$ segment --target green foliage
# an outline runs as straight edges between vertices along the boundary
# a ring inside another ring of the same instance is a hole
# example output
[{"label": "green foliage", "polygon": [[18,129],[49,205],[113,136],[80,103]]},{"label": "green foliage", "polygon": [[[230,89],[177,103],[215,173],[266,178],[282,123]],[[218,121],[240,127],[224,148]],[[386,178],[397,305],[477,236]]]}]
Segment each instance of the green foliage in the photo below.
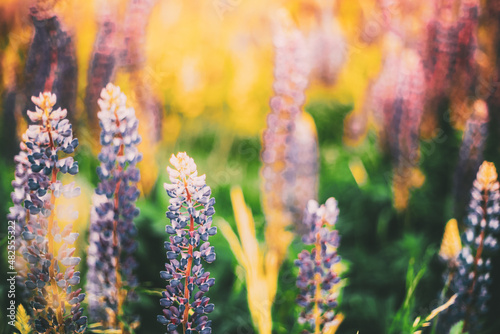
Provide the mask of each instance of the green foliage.
[{"label": "green foliage", "polygon": [[413,328],[414,330],[412,315],[415,311],[415,292],[419,283],[428,269],[429,262],[432,255],[435,253],[434,250],[427,250],[424,258],[418,268],[415,263],[415,258],[411,258],[408,265],[408,270],[406,276],[406,295],[403,304],[397,312],[393,320],[389,329],[389,333],[413,333]]},{"label": "green foliage", "polygon": [[452,327],[449,334],[468,334],[463,332],[464,321],[460,321]]}]

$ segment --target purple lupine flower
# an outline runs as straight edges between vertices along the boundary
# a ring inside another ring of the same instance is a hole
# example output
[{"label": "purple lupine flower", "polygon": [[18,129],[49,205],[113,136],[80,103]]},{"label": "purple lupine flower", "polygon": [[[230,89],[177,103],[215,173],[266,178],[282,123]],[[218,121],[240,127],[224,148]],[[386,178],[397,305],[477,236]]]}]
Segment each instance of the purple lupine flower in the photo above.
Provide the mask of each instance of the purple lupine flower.
[{"label": "purple lupine flower", "polygon": [[25,143],[21,141],[19,154],[14,157],[15,165],[15,177],[11,184],[14,189],[11,195],[13,206],[9,209],[9,213],[7,215],[7,220],[15,222],[15,249],[18,255],[21,255],[16,257],[15,265],[17,274],[16,281],[20,289],[19,294],[28,297],[26,288],[25,287],[25,281],[28,271],[28,263],[22,256],[27,250],[28,242],[22,238],[22,232],[24,231],[27,221],[27,211],[24,206],[24,203],[30,190],[28,184],[29,176],[31,172],[31,164],[28,159],[28,149]]},{"label": "purple lupine flower", "polygon": [[369,100],[380,129],[380,143],[387,148],[391,155],[395,172],[393,179],[394,205],[399,210],[406,209],[408,202],[410,188],[418,186],[418,182],[413,182],[418,178],[413,177],[420,158],[419,147],[420,127],[424,109],[425,84],[422,61],[416,50],[409,48],[401,50],[400,39],[396,38],[392,40],[391,50],[386,57],[380,75],[371,88]]},{"label": "purple lupine flower", "polygon": [[472,107],[473,111],[471,117],[467,120],[459,153],[458,165],[455,172],[454,181],[455,213],[456,217],[462,217],[465,213],[468,201],[470,197],[469,190],[475,178],[478,169],[483,159],[483,153],[488,133],[488,124],[489,120],[488,111],[488,107],[485,101],[481,100],[476,100]]},{"label": "purple lupine flower", "polygon": [[310,114],[303,112],[297,119],[295,123],[295,130],[292,137],[293,145],[289,148],[288,155],[289,162],[293,160],[295,168],[288,171],[287,176],[293,180],[291,191],[295,194],[301,194],[290,197],[288,201],[287,208],[290,212],[296,225],[296,231],[301,234],[307,230],[307,226],[302,225],[303,214],[307,204],[304,198],[316,199],[318,192],[319,154],[318,142],[314,120]]},{"label": "purple lupine flower", "polygon": [[436,5],[436,14],[429,24],[427,34],[427,43],[425,53],[425,68],[426,80],[429,84],[428,89],[429,95],[431,100],[439,100],[448,93],[451,85],[451,75],[454,63],[456,59],[456,50],[458,42],[458,37],[456,33],[456,19],[447,15],[446,9]]},{"label": "purple lupine flower", "polygon": [[[276,223],[288,225],[294,220],[290,209],[297,201],[294,189],[299,165],[303,158],[297,154],[298,149],[295,134],[297,124],[302,114],[302,107],[305,101],[305,90],[308,84],[308,79],[310,71],[310,58],[305,37],[299,29],[295,27],[286,12],[281,12],[274,31],[275,64],[274,71],[275,81],[273,86],[275,94],[270,101],[271,110],[267,117],[267,127],[264,131],[262,139],[262,151],[261,156],[263,164],[261,172],[263,195],[263,206],[267,221],[271,224]],[[318,161],[311,161],[312,165]],[[300,201],[304,202],[301,195]],[[314,138],[309,138],[314,142]],[[298,226],[301,222],[296,222]]]},{"label": "purple lupine flower", "polygon": [[131,1],[125,14],[125,19],[123,27],[123,32],[126,42],[120,60],[125,71],[130,72],[131,77],[136,83],[136,94],[138,102],[144,108],[141,108],[141,123],[145,130],[144,132],[146,137],[144,141],[153,147],[160,141],[162,134],[162,104],[155,94],[150,78],[147,73],[146,58],[146,38],[151,14],[159,0],[140,0],[138,1]]},{"label": "purple lupine flower", "polygon": [[[31,295],[30,302],[34,315],[33,328],[40,333],[83,333],[87,326],[87,318],[83,315],[83,310],[80,306],[85,297],[80,289],[73,289],[80,281],[80,273],[74,269],[81,259],[73,256],[76,249],[71,246],[76,240],[78,233],[72,233],[72,225],[68,224],[61,230],[55,217],[55,200],[61,196],[71,198],[79,195],[80,189],[75,187],[74,183],[64,184],[57,179],[59,173],[75,175],[78,171],[78,163],[70,156],[64,156],[73,152],[78,145],[78,140],[73,138],[72,127],[66,118],[67,110],[53,109],[56,102],[56,95],[47,92],[31,99],[36,106],[35,111],[28,111],[28,116],[34,124],[30,125],[23,138],[26,145],[26,152],[31,170],[28,175],[28,186],[24,206],[26,210],[26,225],[21,235],[26,243],[23,253],[24,259],[28,262],[29,270],[25,279],[25,284]],[[65,213],[74,216],[74,212],[59,205],[57,209],[59,218]]]},{"label": "purple lupine flower", "polygon": [[31,171],[31,164],[28,159],[28,149],[25,143],[21,141],[20,146],[20,153],[13,158],[16,164],[15,169],[15,178],[11,183],[14,190],[11,194],[11,198],[14,205],[9,210],[7,217],[8,219],[16,222],[16,251],[20,249],[24,243],[23,239],[21,238],[21,234],[24,230],[24,226],[26,225],[26,210],[24,207],[24,202],[27,198],[27,194],[29,193],[29,189],[28,182]]},{"label": "purple lupine flower", "polygon": [[454,98],[459,98],[471,94],[476,82],[476,61],[474,54],[477,48],[477,32],[480,4],[478,0],[466,0],[460,2],[458,10],[452,8],[454,4],[450,2],[443,2],[437,5],[435,14],[429,25],[427,33],[427,45],[424,53],[426,80],[428,84],[427,94],[430,101],[427,106],[431,107],[439,105],[443,98],[449,96],[453,88],[457,91]]},{"label": "purple lupine flower", "polygon": [[334,14],[333,2],[327,2],[319,9],[317,14],[319,23],[310,32],[308,38],[309,47],[311,54],[312,77],[319,80],[326,85],[333,85],[336,81],[342,67],[346,60],[348,47],[343,33],[337,18]]},{"label": "purple lupine flower", "polygon": [[341,260],[336,251],[339,244],[338,232],[330,228],[336,224],[338,214],[337,201],[333,198],[329,198],[324,205],[319,206],[315,200],[310,200],[304,214],[304,225],[309,227],[308,233],[303,236],[302,240],[305,245],[314,245],[311,251],[303,250],[294,264],[299,267],[299,274],[297,280],[297,285],[301,291],[296,301],[302,308],[299,319],[299,323],[307,323],[317,334],[324,328],[328,328],[335,319],[335,314],[333,310],[337,304],[334,287],[340,280],[332,266]]},{"label": "purple lupine flower", "polygon": [[[57,106],[64,106],[69,111],[66,117],[70,122],[74,122],[74,111],[76,103],[77,93],[77,78],[78,72],[76,55],[73,38],[57,15],[53,7],[54,2],[43,4],[39,2],[34,2],[30,9],[30,13],[33,21],[34,31],[33,39],[27,56],[25,68],[25,90],[27,96],[36,95],[44,91],[50,91],[58,96]],[[31,109],[36,106],[29,100],[26,109]]]},{"label": "purple lupine flower", "polygon": [[211,333],[211,322],[206,315],[213,311],[215,305],[209,303],[210,299],[205,294],[215,284],[215,279],[209,277],[210,273],[204,271],[201,259],[210,264],[217,258],[213,248],[208,241],[208,237],[216,234],[217,228],[212,225],[212,217],[215,212],[214,208],[215,198],[211,197],[211,188],[205,184],[205,175],[198,176],[197,168],[194,160],[185,153],[178,153],[177,156],[172,155],[170,161],[175,169],[167,167],[171,183],[164,183],[165,190],[170,197],[170,205],[166,214],[172,224],[166,226],[166,232],[170,235],[169,241],[165,243],[166,254],[169,262],[165,264],[166,270],[159,273],[168,283],[159,304],[164,307],[163,314],[158,316],[158,321],[167,327],[168,333],[179,333],[181,324],[183,333],[189,334],[194,333],[207,334]]},{"label": "purple lupine flower", "polygon": [[106,328],[118,328],[118,321],[117,317],[126,299],[134,298],[133,288],[137,286],[137,280],[132,271],[138,266],[133,256],[137,247],[135,239],[137,231],[133,221],[140,211],[135,205],[139,192],[137,185],[140,175],[136,164],[142,159],[142,155],[138,152],[137,147],[141,139],[137,132],[138,124],[134,109],[126,107],[126,97],[119,88],[110,83],[101,91],[101,98],[98,102],[101,110],[98,114],[101,127],[101,142],[102,148],[98,157],[101,163],[97,170],[100,181],[93,197],[93,205],[91,213],[90,242],[87,261],[89,267],[87,285],[87,290],[89,297],[89,310],[93,319],[103,322]]},{"label": "purple lupine flower", "polygon": [[99,106],[97,102],[101,92],[107,83],[113,80],[118,64],[119,45],[117,36],[119,32],[118,14],[111,0],[102,0],[99,4],[99,11],[95,12],[98,25],[98,29],[93,49],[89,67],[86,91],[85,100],[85,105],[89,122],[93,128],[98,126],[98,119],[97,114]]},{"label": "purple lupine flower", "polygon": [[472,334],[481,332],[481,320],[487,309],[487,302],[489,298],[488,289],[491,282],[491,272],[492,263],[491,258],[498,249],[498,235],[500,231],[500,198],[498,177],[494,164],[485,161],[480,167],[472,188],[465,231],[462,236],[463,247],[457,258],[457,268],[452,280],[450,288],[457,296],[455,303],[441,316],[438,325],[438,332],[448,332],[451,326],[461,320],[464,320],[464,330]]},{"label": "purple lupine flower", "polygon": [[161,105],[154,95],[149,81],[143,75],[146,56],[144,51],[145,47],[146,33],[150,15],[158,0],[149,0],[129,1],[124,19],[120,20],[114,2],[109,0],[101,0],[98,15],[98,34],[94,45],[86,92],[85,103],[87,110],[87,114],[91,123],[97,126],[98,120],[96,116],[98,108],[97,100],[101,91],[109,81],[113,81],[118,71],[125,71],[131,74],[131,78],[135,83],[135,91],[138,102],[142,107],[138,112],[148,116],[140,119],[143,127],[146,122],[149,129],[144,134],[143,140],[147,141],[151,139],[155,144],[161,137],[161,124],[162,118]]},{"label": "purple lupine flower", "polygon": [[465,95],[472,95],[477,79],[477,70],[475,53],[478,48],[478,30],[479,22],[480,0],[465,0],[460,2],[459,14],[457,22],[457,45],[457,54],[455,68],[455,78],[461,81],[455,80],[453,84],[458,84],[465,91]]},{"label": "purple lupine flower", "polygon": [[371,103],[382,130],[382,144],[387,146],[392,156],[394,164],[405,167],[413,166],[418,162],[419,128],[424,107],[424,95],[425,85],[421,59],[416,51],[408,48],[400,52],[397,48],[397,41],[393,51],[389,52],[385,61],[380,75],[372,87],[371,96]]}]

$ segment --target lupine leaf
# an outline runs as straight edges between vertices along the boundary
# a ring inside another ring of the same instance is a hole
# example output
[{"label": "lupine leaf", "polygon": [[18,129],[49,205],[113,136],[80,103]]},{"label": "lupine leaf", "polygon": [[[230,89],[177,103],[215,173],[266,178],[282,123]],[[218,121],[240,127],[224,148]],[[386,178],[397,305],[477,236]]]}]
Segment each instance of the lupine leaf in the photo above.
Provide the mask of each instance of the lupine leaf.
[{"label": "lupine leaf", "polygon": [[450,331],[449,334],[462,334],[463,327],[464,325],[464,321],[460,321],[454,325],[453,326]]}]

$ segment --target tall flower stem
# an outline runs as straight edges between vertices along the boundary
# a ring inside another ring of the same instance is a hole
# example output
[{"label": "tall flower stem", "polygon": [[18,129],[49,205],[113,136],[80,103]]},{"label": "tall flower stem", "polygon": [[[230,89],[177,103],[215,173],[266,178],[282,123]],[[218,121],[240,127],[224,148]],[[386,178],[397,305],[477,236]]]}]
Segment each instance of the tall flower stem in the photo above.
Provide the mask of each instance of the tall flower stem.
[{"label": "tall flower stem", "polygon": [[160,276],[168,282],[160,300],[160,305],[164,307],[163,314],[158,316],[157,320],[166,327],[168,334],[178,334],[181,326],[183,334],[212,334],[211,322],[205,314],[211,313],[214,309],[214,305],[209,303],[210,299],[204,295],[215,284],[215,279],[209,277],[210,273],[203,268],[201,260],[210,263],[214,261],[216,257],[213,246],[208,242],[208,237],[216,234],[217,228],[212,226],[212,216],[215,212],[213,206],[216,200],[210,197],[211,189],[206,184],[204,175],[199,176],[194,160],[185,153],[178,153],[177,156],[172,155],[170,161],[175,169],[167,167],[170,183],[165,183],[164,188],[171,199],[166,215],[172,224],[166,225],[166,231],[169,235],[169,241],[165,242],[166,254],[169,262],[165,264],[166,271],[161,271]]},{"label": "tall flower stem", "polygon": [[[190,293],[188,287],[188,279],[191,275],[192,264],[193,260],[193,246],[190,244],[188,248],[188,254],[189,256],[185,274],[186,279],[185,280],[184,294],[185,298],[189,301],[190,297]],[[186,333],[186,327],[188,320],[190,306],[187,304],[184,312],[183,319],[183,332]],[[194,220],[192,215],[190,213],[190,219],[189,236],[192,237],[194,230]],[[185,179],[183,181],[186,188],[187,201],[191,201],[191,195],[187,187],[187,183]]]},{"label": "tall flower stem", "polygon": [[[122,287],[122,281],[120,269],[120,255],[121,251],[120,246],[117,227],[118,227],[118,222],[117,218],[119,215],[119,192],[122,181],[121,177],[117,182],[114,193],[114,208],[115,218],[113,222],[113,247],[116,251],[116,261],[115,272],[116,280],[117,302],[117,306],[118,316],[122,316],[123,312],[122,306],[124,299],[121,291]],[[116,157],[123,157],[124,151],[124,145],[122,140]],[[115,106],[114,114],[116,121],[116,125],[118,129],[120,127],[120,123],[119,118],[117,113],[117,109]],[[119,164],[117,170],[118,175],[121,175],[123,169]],[[123,333],[123,323],[119,321],[122,331]],[[118,134],[117,137],[123,139],[121,134]]]},{"label": "tall flower stem", "polygon": [[337,203],[335,199],[329,198],[324,205],[319,206],[315,200],[310,200],[305,210],[303,224],[308,227],[308,232],[302,238],[303,243],[307,245],[314,245],[311,251],[303,250],[294,264],[299,267],[299,274],[297,280],[297,285],[301,291],[296,302],[303,308],[299,317],[299,323],[307,323],[312,330],[314,334],[326,333],[340,323],[341,319],[332,310],[337,304],[336,300],[338,291],[335,287],[340,281],[332,266],[340,260],[336,251],[339,241],[338,232],[327,227],[336,224],[338,213]]},{"label": "tall flower stem", "polygon": [[[63,324],[63,314],[60,301],[59,303],[59,296],[57,284],[55,280],[55,271],[54,269],[57,259],[53,257],[49,270],[51,285],[53,296],[57,303],[57,318],[59,323]],[[49,254],[54,254],[55,249],[54,244],[54,236],[52,232],[54,225],[54,219],[55,213],[52,209],[48,222],[48,250]],[[51,183],[54,184],[57,179],[57,170],[55,167],[52,172],[52,176]],[[55,197],[52,191],[50,203],[53,208],[55,204]]]},{"label": "tall flower stem", "polygon": [[126,106],[126,96],[119,88],[110,83],[101,92],[101,97],[98,101],[101,110],[97,115],[100,121],[101,133],[101,151],[99,155],[100,164],[97,171],[100,181],[95,191],[91,216],[90,240],[89,253],[87,260],[89,267],[87,283],[87,289],[89,293],[89,306],[91,317],[100,322],[104,328],[127,333],[139,325],[138,319],[124,317],[127,310],[125,306],[127,300],[132,300],[135,296],[133,289],[137,283],[133,271],[137,265],[132,254],[136,251],[134,218],[139,214],[139,209],[134,205],[140,193],[136,185],[141,176],[136,166],[143,159],[136,146],[142,141],[137,131],[138,123],[134,108]]},{"label": "tall flower stem", "polygon": [[494,164],[485,161],[480,166],[471,191],[471,197],[467,212],[466,226],[462,236],[463,247],[460,251],[456,260],[456,269],[449,288],[457,294],[456,301],[440,318],[436,327],[436,332],[448,332],[452,326],[458,322],[463,321],[462,331],[474,334],[483,332],[482,324],[488,309],[489,288],[491,284],[492,257],[497,253],[499,247],[498,238],[500,230],[500,199],[498,175]]},{"label": "tall flower stem", "polygon": [[[34,124],[30,125],[23,138],[24,142],[21,146],[31,170],[26,181],[28,191],[25,195],[24,204],[27,219],[21,235],[24,241],[22,255],[27,262],[29,271],[24,279],[26,287],[31,293],[30,305],[33,310],[34,318],[32,322],[33,329],[40,333],[57,333],[66,334],[86,331],[87,318],[82,316],[84,311],[81,305],[85,297],[80,289],[71,289],[80,283],[80,273],[74,269],[81,259],[73,256],[75,249],[70,246],[75,243],[79,233],[71,233],[71,223],[61,230],[56,217],[61,218],[66,214],[73,218],[78,214],[68,207],[56,215],[56,198],[62,196],[72,198],[79,195],[80,189],[74,187],[74,183],[64,184],[58,180],[58,173],[74,175],[78,173],[78,163],[70,156],[65,157],[62,153],[71,154],[78,145],[78,140],[73,138],[71,125],[66,118],[67,110],[52,110],[57,101],[55,94],[47,92],[31,98],[37,109],[26,112]],[[17,159],[22,162],[23,154]],[[60,205],[57,209],[62,209],[65,205]],[[64,273],[60,267],[64,265]]]},{"label": "tall flower stem", "polygon": [[[315,285],[314,311],[315,325],[315,334],[321,334],[321,325],[322,321],[321,320],[322,314],[318,303],[321,299],[321,285],[322,281],[321,274],[315,273],[314,281]],[[320,233],[316,233],[315,253],[316,251],[315,258],[316,262],[319,263],[321,262],[321,242]]]}]

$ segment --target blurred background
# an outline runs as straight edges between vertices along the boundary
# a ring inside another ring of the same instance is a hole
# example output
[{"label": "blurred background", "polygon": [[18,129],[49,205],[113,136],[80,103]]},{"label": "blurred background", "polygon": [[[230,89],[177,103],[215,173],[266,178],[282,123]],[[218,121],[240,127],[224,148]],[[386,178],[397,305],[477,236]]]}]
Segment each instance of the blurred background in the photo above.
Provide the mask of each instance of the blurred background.
[{"label": "blurred background", "polygon": [[[340,212],[337,228],[342,240],[338,251],[343,260],[343,286],[339,310],[345,317],[337,333],[388,333],[392,320],[405,299],[407,271],[411,258],[416,268],[425,267],[425,273],[417,289],[411,318],[427,314],[439,304],[445,266],[436,256],[447,220],[455,218],[462,224],[473,180],[483,159],[500,164],[499,106],[500,0],[439,0],[415,2],[408,0],[298,0],[284,1],[212,0],[199,2],[175,0],[104,0],[100,1],[52,0],[2,0],[0,4],[0,138],[0,216],[7,217],[14,174],[13,156],[18,153],[20,136],[28,126],[26,110],[35,108],[29,98],[47,89],[58,95],[58,106],[66,108],[80,145],[75,155],[81,169],[75,180],[83,191],[78,200],[79,217],[74,227],[80,232],[78,251],[85,258],[91,197],[98,182],[97,173],[100,129],[97,116],[99,91],[109,82],[119,85],[139,117],[143,160],[139,165],[141,173],[138,226],[139,302],[131,308],[143,321],[137,333],[158,333],[165,328],[154,320],[161,311],[157,293],[165,285],[158,275],[166,260],[163,247],[168,199],[162,185],[168,178],[165,169],[171,154],[183,150],[193,157],[216,197],[216,217],[222,218],[237,230],[229,191],[239,185],[254,216],[257,240],[269,243],[265,236],[267,220],[263,202],[271,190],[262,186],[262,133],[273,124],[265,118],[273,111],[268,101],[280,92],[276,83],[283,79],[276,70],[280,45],[277,26],[301,35],[291,42],[290,50],[305,49],[304,64],[291,62],[290,73],[303,66],[308,74],[304,91],[305,101],[295,103],[304,115],[312,115],[312,140],[317,142],[318,155],[299,154],[294,158],[317,164],[319,174],[308,183],[320,203],[332,196],[338,200]],[[221,232],[210,240],[217,250],[217,261],[208,267],[216,281],[209,295],[216,307],[212,316],[214,333],[256,333],[249,310],[244,268],[239,264]],[[292,262],[304,247],[297,229],[279,272],[277,292],[272,309],[273,333],[299,333],[296,279],[297,271]],[[485,334],[500,332],[500,269],[493,272]],[[296,197],[303,207],[309,193],[297,191]],[[6,285],[1,284],[0,302],[6,305]],[[0,230],[1,241],[5,244],[6,227]],[[493,267],[500,268],[500,255],[493,262]],[[0,321],[2,330],[11,330]],[[79,270],[86,272],[84,260]]]}]

